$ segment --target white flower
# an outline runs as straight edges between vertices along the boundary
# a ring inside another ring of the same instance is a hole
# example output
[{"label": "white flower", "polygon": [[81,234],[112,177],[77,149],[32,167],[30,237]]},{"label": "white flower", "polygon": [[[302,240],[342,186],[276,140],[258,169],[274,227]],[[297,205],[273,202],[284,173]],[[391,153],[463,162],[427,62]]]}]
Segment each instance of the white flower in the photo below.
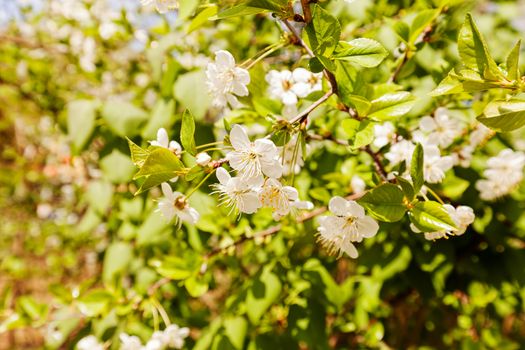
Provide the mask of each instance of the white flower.
[{"label": "white flower", "polygon": [[435,113],[435,117],[426,116],[421,119],[419,124],[419,128],[428,134],[428,143],[446,148],[461,134],[462,130],[459,121],[449,118],[447,108],[438,108]]},{"label": "white flower", "polygon": [[164,350],[166,346],[163,332],[159,331],[155,331],[152,336],[145,345],[144,350]]},{"label": "white flower", "polygon": [[103,344],[99,343],[98,339],[93,335],[90,335],[83,338],[78,342],[76,346],[78,350],[104,350],[104,348]]},{"label": "white flower", "polygon": [[208,165],[212,158],[211,157],[208,153],[204,152],[201,152],[196,155],[196,163],[200,166],[204,166]]},{"label": "white flower", "polygon": [[207,84],[209,91],[213,97],[213,104],[217,107],[224,107],[228,104],[235,108],[241,105],[234,95],[241,96],[247,96],[249,93],[247,86],[250,82],[250,76],[247,70],[236,66],[234,57],[228,51],[220,50],[215,53],[215,62],[208,64],[206,73],[207,79]]},{"label": "white flower", "polygon": [[298,103],[297,96],[293,89],[294,85],[293,75],[289,70],[285,70],[281,71],[272,70],[266,74],[266,78],[265,78],[269,85],[268,90],[270,97],[281,100],[285,105],[293,105]]},{"label": "white flower", "polygon": [[171,10],[174,10],[178,8],[178,0],[140,0],[142,6],[148,6],[154,3],[158,12],[162,14],[166,13]]},{"label": "white flower", "polygon": [[250,182],[238,177],[231,177],[229,173],[223,168],[221,167],[216,170],[216,175],[220,183],[212,185],[219,194],[220,201],[228,207],[237,208],[239,212],[248,214],[255,213],[261,206],[260,200],[256,191],[262,184],[262,177],[253,178]]},{"label": "white flower", "polygon": [[386,145],[391,143],[395,134],[395,129],[394,125],[390,122],[386,122],[382,124],[374,124],[374,140],[372,144],[377,148],[381,148]]},{"label": "white flower", "polygon": [[163,128],[159,128],[157,132],[157,139],[153,141],[149,141],[149,143],[153,146],[162,147],[168,149],[173,152],[179,155],[182,151],[181,145],[176,141],[170,141],[168,135],[167,131]]},{"label": "white flower", "polygon": [[182,328],[175,324],[167,326],[163,332],[163,336],[165,344],[170,347],[176,349],[181,349],[184,345],[184,340],[189,334],[190,330],[186,327],[182,327]]},{"label": "white flower", "polygon": [[385,158],[387,158],[392,165],[396,165],[404,161],[410,164],[412,155],[415,148],[415,145],[411,141],[405,140],[400,140],[400,141],[392,145],[389,151],[385,154]]},{"label": "white flower", "polygon": [[366,184],[364,180],[359,176],[357,175],[353,175],[350,185],[354,194],[356,194],[364,192],[366,188]]},{"label": "white flower", "polygon": [[172,191],[171,187],[166,183],[162,183],[161,186],[164,196],[165,197],[158,202],[158,209],[167,220],[170,221],[176,217],[182,221],[187,222],[191,224],[195,224],[199,220],[200,216],[198,212],[194,208],[190,207],[186,200],[185,196],[181,192]]},{"label": "white flower", "polygon": [[307,201],[298,201],[298,192],[294,187],[288,186],[283,186],[280,181],[269,177],[265,182],[259,193],[259,198],[262,205],[273,209],[272,214],[275,220],[279,220],[284,216],[288,215],[293,208],[302,209],[313,209],[313,204]]},{"label": "white flower", "polygon": [[120,349],[123,350],[142,350],[142,344],[140,339],[136,336],[131,336],[125,333],[121,333],[119,337],[121,342],[121,346]]},{"label": "white flower", "polygon": [[475,147],[483,143],[484,142],[494,134],[494,131],[484,125],[480,123],[478,123],[475,129],[470,133],[469,137],[469,142],[471,146]]},{"label": "white flower", "polygon": [[370,217],[366,216],[364,208],[354,201],[347,200],[341,197],[337,196],[331,199],[329,203],[329,210],[336,216],[324,216],[319,218],[318,239],[325,248],[332,254],[338,253],[340,255],[344,252],[352,258],[358,258],[358,253],[352,242],[360,242],[365,238],[373,237],[377,233],[379,226],[377,222]]},{"label": "white flower", "polygon": [[497,156],[490,158],[487,162],[488,168],[482,173],[486,178],[477,181],[475,186],[480,192],[480,198],[484,200],[493,200],[508,194],[523,180],[523,168],[525,165],[525,154],[521,152],[515,152],[510,149],[504,149]]},{"label": "white flower", "polygon": [[452,168],[454,164],[454,158],[450,156],[441,156],[438,146],[426,146],[424,149],[424,178],[426,182],[431,183],[438,183],[442,181],[445,176],[445,172]]},{"label": "white flower", "polygon": [[430,240],[434,241],[435,240],[444,238],[448,238],[447,233],[444,231],[437,231],[435,232],[424,232],[424,236],[426,240]]},{"label": "white flower", "polygon": [[322,73],[313,73],[304,68],[296,68],[292,73],[293,83],[292,90],[297,97],[303,98],[307,96],[314,91],[318,91],[322,89]]},{"label": "white flower", "polygon": [[277,178],[281,177],[283,170],[278,158],[278,151],[276,146],[271,140],[265,139],[259,139],[253,142],[250,141],[245,129],[238,125],[234,125],[230,133],[230,141],[234,150],[228,153],[226,157],[231,167],[239,172],[239,175],[244,179],[259,177],[263,174],[273,178]]}]

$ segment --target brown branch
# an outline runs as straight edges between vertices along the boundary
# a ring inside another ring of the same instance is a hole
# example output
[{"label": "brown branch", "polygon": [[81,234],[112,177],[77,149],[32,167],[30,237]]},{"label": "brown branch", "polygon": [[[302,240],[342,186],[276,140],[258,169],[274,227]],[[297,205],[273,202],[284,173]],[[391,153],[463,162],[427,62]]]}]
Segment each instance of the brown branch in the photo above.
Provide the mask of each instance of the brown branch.
[{"label": "brown branch", "polygon": [[310,7],[309,5],[310,1],[308,0],[301,0],[301,4],[303,11],[304,19],[306,23],[310,23],[312,19],[312,17]]},{"label": "brown branch", "polygon": [[377,153],[376,153],[371,149],[369,145],[367,145],[366,147],[360,148],[367,153],[372,157],[374,164],[376,170],[379,175],[383,181],[388,182],[387,174],[381,161]]},{"label": "brown branch", "polygon": [[291,124],[295,124],[293,123],[299,122],[301,123],[305,121],[305,120],[312,111],[326,101],[329,97],[333,95],[335,93],[331,90],[326,93],[320,98],[305,109],[292,119],[288,122]]},{"label": "brown branch", "polygon": [[408,50],[403,56],[401,63],[398,65],[392,75],[389,77],[388,82],[389,83],[395,83],[402,69],[408,61]]}]

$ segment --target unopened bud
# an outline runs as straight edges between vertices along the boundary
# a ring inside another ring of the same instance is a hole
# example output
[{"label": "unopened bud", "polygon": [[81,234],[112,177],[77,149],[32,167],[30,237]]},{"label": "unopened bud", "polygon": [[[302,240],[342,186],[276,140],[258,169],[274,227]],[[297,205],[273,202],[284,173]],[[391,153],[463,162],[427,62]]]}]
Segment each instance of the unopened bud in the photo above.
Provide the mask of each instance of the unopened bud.
[{"label": "unopened bud", "polygon": [[211,157],[208,153],[204,152],[202,152],[196,155],[196,163],[201,166],[205,166],[208,165],[212,158]]}]

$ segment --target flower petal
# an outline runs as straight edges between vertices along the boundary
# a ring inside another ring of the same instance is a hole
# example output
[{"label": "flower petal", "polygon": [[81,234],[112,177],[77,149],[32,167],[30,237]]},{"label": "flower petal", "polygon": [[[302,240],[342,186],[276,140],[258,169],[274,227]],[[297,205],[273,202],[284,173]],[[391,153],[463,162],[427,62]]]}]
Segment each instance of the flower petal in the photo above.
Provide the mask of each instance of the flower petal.
[{"label": "flower petal", "polygon": [[159,146],[166,148],[168,148],[169,140],[169,138],[167,132],[164,128],[159,128],[157,134],[157,142]]},{"label": "flower petal", "polygon": [[162,183],[161,186],[162,191],[165,198],[171,201],[173,201],[176,199],[170,185],[167,183]]},{"label": "flower petal", "polygon": [[232,145],[235,150],[246,150],[250,148],[250,141],[247,134],[246,130],[241,126],[237,124],[235,124],[232,128],[230,134],[230,141]]},{"label": "flower petal", "polygon": [[378,223],[372,218],[367,216],[360,218],[357,220],[357,224],[359,232],[364,238],[369,238],[374,236],[377,234],[379,227]]},{"label": "flower petal", "polygon": [[226,68],[234,68],[235,66],[235,60],[231,53],[225,50],[220,50],[216,52],[215,51],[216,59],[215,57],[215,62],[220,66]]},{"label": "flower petal", "polygon": [[365,216],[365,212],[363,207],[356,202],[354,201],[347,201],[347,216],[352,216],[358,218],[366,217]]},{"label": "flower petal", "polygon": [[229,181],[231,178],[231,177],[227,170],[221,167],[219,167],[216,171],[216,176],[219,181],[222,185],[226,185]]},{"label": "flower petal", "polygon": [[328,206],[330,211],[334,214],[338,216],[347,216],[347,203],[348,201],[342,197],[338,196],[336,196],[330,199],[329,206]]}]

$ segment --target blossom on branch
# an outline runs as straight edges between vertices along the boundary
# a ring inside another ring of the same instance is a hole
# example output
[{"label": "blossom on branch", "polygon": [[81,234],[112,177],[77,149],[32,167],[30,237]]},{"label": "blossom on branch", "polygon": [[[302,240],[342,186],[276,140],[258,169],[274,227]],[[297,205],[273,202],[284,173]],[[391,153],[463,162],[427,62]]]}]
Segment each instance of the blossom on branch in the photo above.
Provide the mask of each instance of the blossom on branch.
[{"label": "blossom on branch", "polygon": [[166,183],[162,183],[161,186],[164,196],[165,197],[158,202],[158,209],[167,220],[170,221],[176,218],[181,221],[190,223],[191,224],[195,224],[199,220],[200,216],[198,212],[188,204],[185,196],[181,193],[176,191],[172,191],[171,187]]}]

